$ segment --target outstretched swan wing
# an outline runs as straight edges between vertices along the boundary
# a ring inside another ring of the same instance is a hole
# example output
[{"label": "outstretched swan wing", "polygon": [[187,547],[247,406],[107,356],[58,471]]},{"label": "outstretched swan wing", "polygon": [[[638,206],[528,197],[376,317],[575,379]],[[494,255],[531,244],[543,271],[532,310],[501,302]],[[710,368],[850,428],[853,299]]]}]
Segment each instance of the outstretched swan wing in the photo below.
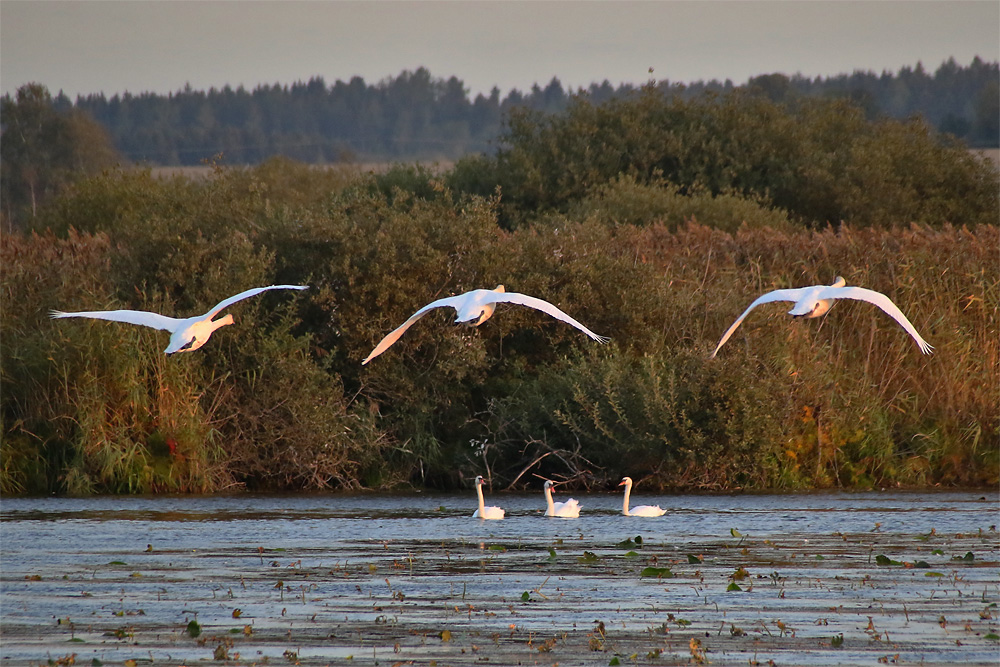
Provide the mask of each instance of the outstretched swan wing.
[{"label": "outstretched swan wing", "polygon": [[303,290],[308,288],[308,286],[289,285],[273,285],[269,286],[249,289],[233,296],[227,298],[220,302],[213,308],[203,316],[203,319],[210,319],[224,309],[233,304],[245,299],[256,295],[265,291],[277,289],[288,289]]},{"label": "outstretched swan wing", "polygon": [[457,310],[461,305],[464,295],[457,295],[459,296],[448,297],[436,300],[424,306],[411,316],[402,324],[383,338],[367,357],[362,361],[362,365],[366,364],[374,358],[380,355],[400,338],[410,326],[425,315],[426,313],[435,308],[451,306]]},{"label": "outstretched swan wing", "polygon": [[772,291],[761,296],[756,299],[729,328],[723,335],[710,357],[714,358],[719,350],[730,337],[749,313],[756,307],[764,303],[779,301],[785,301],[796,302],[801,298],[805,288],[797,288],[795,289],[781,289]]},{"label": "outstretched swan wing", "polygon": [[122,322],[174,332],[182,320],[146,311],[126,310],[100,311],[66,312],[53,310],[49,315],[53,318],[80,317]]},{"label": "outstretched swan wing", "polygon": [[894,319],[917,343],[923,354],[931,354],[934,348],[922,338],[908,319],[889,297],[877,291],[859,287],[829,287],[819,293],[818,298],[822,299],[826,298],[847,299],[866,301],[877,306]]},{"label": "outstretched swan wing", "polygon": [[494,301],[513,303],[530,307],[546,313],[553,317],[569,324],[579,329],[598,342],[603,343],[611,340],[607,337],[596,334],[578,321],[547,301],[519,293],[506,292],[495,294]]}]

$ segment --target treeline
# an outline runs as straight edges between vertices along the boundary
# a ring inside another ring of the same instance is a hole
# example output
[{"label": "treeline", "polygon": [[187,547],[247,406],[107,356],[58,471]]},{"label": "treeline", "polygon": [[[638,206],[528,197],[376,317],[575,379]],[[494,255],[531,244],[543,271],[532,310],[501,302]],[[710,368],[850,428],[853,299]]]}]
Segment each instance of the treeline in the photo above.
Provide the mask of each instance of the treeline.
[{"label": "treeline", "polygon": [[[465,158],[443,173],[402,163],[378,175],[274,159],[252,168],[219,168],[213,179],[153,178],[148,170],[110,170],[78,182],[38,211],[32,232],[15,231],[0,237],[0,381],[0,491],[4,494],[315,489],[414,485],[453,489],[484,473],[497,484],[536,485],[538,474],[591,486],[629,474],[649,488],[746,489],[997,483],[1000,478],[1000,385],[1000,291],[997,169],[918,121],[871,120],[844,101],[813,99],[782,105],[744,91],[719,100],[683,100],[652,88],[600,104],[576,97],[561,115],[514,113],[493,154]],[[926,357],[889,317],[865,303],[840,303],[822,320],[790,320],[781,306],[757,308],[715,359],[707,358],[721,334],[756,296],[769,289],[831,282],[837,276],[889,295],[937,351]],[[280,283],[312,285],[308,292],[270,292],[229,309],[236,319],[196,352],[166,357],[164,332],[111,322],[49,319],[47,311],[134,308],[187,317],[245,288]],[[498,284],[551,301],[612,342],[600,346],[573,328],[526,308],[503,307],[477,330],[454,326],[449,312],[430,313],[373,363],[359,364],[384,335],[434,298]]]},{"label": "treeline", "polygon": [[[636,94],[639,88],[629,85],[612,86],[607,81],[574,91],[565,89],[556,78],[527,92],[512,90],[503,96],[498,88],[470,99],[461,79],[438,79],[424,68],[371,84],[358,77],[329,84],[320,76],[290,85],[261,86],[249,91],[241,87],[199,91],[188,88],[166,96],[153,94],[89,95],[73,101],[57,95],[57,106],[85,111],[109,131],[116,147],[128,160],[156,165],[194,165],[221,153],[230,164],[255,164],[276,154],[308,163],[330,163],[347,160],[380,161],[411,159],[452,161],[469,154],[489,152],[500,133],[504,115],[512,109],[524,108],[549,113],[563,111],[574,96],[585,95],[595,104]],[[950,133],[973,146],[1000,147],[1000,70],[997,62],[988,63],[976,58],[966,67],[949,59],[931,75],[920,64],[891,73],[858,72],[827,78],[772,74],[753,78],[743,86],[714,81],[685,84],[664,80],[654,84],[661,92],[688,100],[710,93],[726,94],[743,87],[778,102],[803,97],[845,97],[863,107],[871,120],[881,116],[902,119],[918,115],[940,131]]]}]

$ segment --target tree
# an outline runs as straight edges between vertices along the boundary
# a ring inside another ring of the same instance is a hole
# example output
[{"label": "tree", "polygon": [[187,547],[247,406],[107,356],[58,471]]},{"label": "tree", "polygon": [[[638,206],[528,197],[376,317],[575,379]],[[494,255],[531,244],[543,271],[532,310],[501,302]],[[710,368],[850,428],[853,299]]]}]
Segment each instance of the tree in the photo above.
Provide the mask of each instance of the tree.
[{"label": "tree", "polygon": [[57,111],[47,87],[36,83],[29,83],[18,89],[15,100],[5,95],[2,101],[2,151],[0,155],[0,196],[3,202],[3,217],[7,225],[18,224],[22,219],[35,216],[39,205],[45,200],[57,194],[80,176],[97,172],[120,161],[105,129],[80,110]]}]

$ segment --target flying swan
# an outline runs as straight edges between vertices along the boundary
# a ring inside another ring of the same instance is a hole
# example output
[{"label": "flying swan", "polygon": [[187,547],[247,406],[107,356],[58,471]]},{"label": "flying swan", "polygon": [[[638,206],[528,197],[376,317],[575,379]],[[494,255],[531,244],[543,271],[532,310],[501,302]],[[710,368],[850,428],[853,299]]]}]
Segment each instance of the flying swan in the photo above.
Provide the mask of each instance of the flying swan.
[{"label": "flying swan", "polygon": [[222,301],[204,315],[180,319],[145,311],[127,310],[72,312],[50,311],[51,318],[82,317],[129,323],[169,331],[171,335],[168,347],[163,351],[167,354],[195,351],[204,345],[216,329],[234,322],[231,313],[217,320],[211,320],[214,316],[230,305],[268,290],[281,289],[304,290],[309,286],[283,285],[271,285],[247,290]]},{"label": "flying swan", "polygon": [[631,491],[633,484],[633,480],[626,476],[618,486],[625,486],[623,505],[623,515],[627,516],[650,517],[658,517],[663,515],[667,512],[658,506],[644,505],[634,507],[630,509],[629,504]]},{"label": "flying swan", "polygon": [[817,285],[794,289],[779,289],[765,294],[757,298],[730,327],[724,334],[710,357],[714,358],[722,346],[726,342],[750,311],[760,304],[778,301],[795,302],[794,306],[788,313],[794,317],[816,318],[826,314],[838,299],[848,299],[866,301],[879,307],[899,323],[915,340],[924,354],[930,354],[934,348],[922,338],[908,319],[890,299],[882,293],[859,287],[845,287],[847,281],[839,275],[831,286]]},{"label": "flying swan", "polygon": [[475,483],[478,499],[478,509],[474,512],[473,517],[488,520],[496,520],[503,519],[505,515],[505,511],[501,508],[496,506],[485,506],[484,497],[482,489],[484,482],[482,475],[475,478]]},{"label": "flying swan", "polygon": [[551,490],[554,484],[551,480],[546,480],[544,484],[544,490],[547,506],[545,516],[550,516],[566,518],[578,518],[580,513],[581,506],[575,499],[571,498],[567,501],[563,502],[554,503]]},{"label": "flying swan", "polygon": [[456,323],[465,323],[471,326],[478,326],[490,318],[493,314],[497,303],[501,302],[518,304],[534,308],[576,327],[598,342],[608,342],[608,338],[594,333],[582,324],[555,306],[541,299],[518,293],[506,293],[503,285],[499,285],[495,290],[481,289],[473,290],[460,295],[438,299],[421,308],[401,325],[387,335],[382,340],[362,362],[362,366],[380,355],[402,336],[408,328],[433,308],[451,307],[457,310]]}]

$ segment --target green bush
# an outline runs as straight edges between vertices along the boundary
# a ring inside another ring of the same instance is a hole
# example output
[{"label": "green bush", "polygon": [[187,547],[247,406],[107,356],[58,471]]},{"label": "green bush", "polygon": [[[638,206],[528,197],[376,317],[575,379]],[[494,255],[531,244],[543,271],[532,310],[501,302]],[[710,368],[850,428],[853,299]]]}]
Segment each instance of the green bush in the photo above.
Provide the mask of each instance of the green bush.
[{"label": "green bush", "polygon": [[663,180],[678,188],[681,194],[699,193],[701,187],[713,195],[742,195],[787,212],[790,217],[814,228],[845,221],[855,226],[911,224],[995,224],[998,204],[997,168],[918,121],[866,120],[863,110],[843,100],[803,99],[784,105],[744,92],[685,100],[646,87],[640,94],[595,105],[583,97],[575,98],[564,114],[547,116],[529,111],[513,112],[495,158],[459,161],[448,181],[451,186],[487,196],[499,186],[505,198],[500,220],[509,228],[521,225],[548,211],[562,212],[622,175],[642,184]]},{"label": "green bush", "polygon": [[[250,169],[218,169],[208,180],[156,179],[147,171],[111,171],[79,182],[38,213],[39,233],[15,232],[0,237],[0,383],[0,493],[284,490],[415,484],[451,489],[488,467],[495,479],[523,487],[541,473],[598,485],[626,474],[650,478],[663,488],[790,488],[903,484],[995,484],[1000,475],[997,369],[1000,365],[1000,287],[995,175],[912,125],[861,124],[850,110],[818,104],[790,110],[760,100],[680,103],[648,95],[599,107],[580,102],[565,118],[515,119],[508,151],[492,158],[469,158],[439,177],[421,168],[399,167],[381,176],[310,168],[278,160]],[[236,320],[195,353],[165,356],[166,333],[113,322],[49,319],[48,310],[143,309],[181,317],[203,311],[249,286],[310,284],[306,292],[269,292],[231,307]],[[836,277],[888,294],[937,350],[926,357],[894,322],[871,304],[842,302],[820,320],[789,320],[787,304],[766,304],[751,314],[714,360],[708,358],[720,335],[757,295],[772,289],[831,282]],[[602,347],[576,329],[532,309],[502,304],[492,319],[475,329],[453,325],[454,310],[430,312],[380,358],[360,364],[381,338],[433,299],[497,285],[548,300],[611,340]],[[822,225],[817,211],[837,209],[857,217],[849,225]]]}]

